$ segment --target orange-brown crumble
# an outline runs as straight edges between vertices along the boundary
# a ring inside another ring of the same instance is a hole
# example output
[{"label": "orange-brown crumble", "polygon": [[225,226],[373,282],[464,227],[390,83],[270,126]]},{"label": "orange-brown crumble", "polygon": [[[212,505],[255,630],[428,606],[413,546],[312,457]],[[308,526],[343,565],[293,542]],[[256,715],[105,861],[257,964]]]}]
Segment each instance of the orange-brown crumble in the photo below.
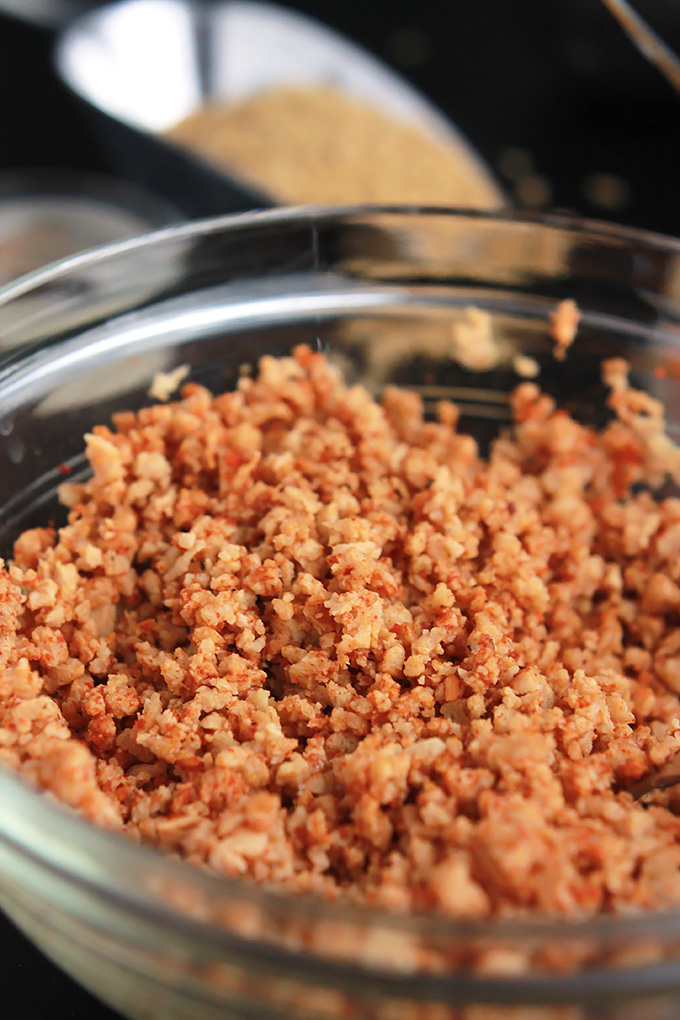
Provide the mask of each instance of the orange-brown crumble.
[{"label": "orange-brown crumble", "polygon": [[557,307],[550,315],[552,330],[552,335],[555,342],[554,355],[556,359],[561,361],[566,359],[568,349],[575,340],[580,319],[580,311],[575,301],[571,299],[564,299],[558,303]]},{"label": "orange-brown crumble", "polygon": [[668,792],[645,807],[627,789],[680,750],[680,499],[655,497],[635,484],[680,477],[680,454],[666,437],[661,404],[629,387],[623,361],[605,364],[613,421],[599,434],[573,420],[532,382],[521,383],[511,397],[516,426],[482,460],[472,437],[457,432],[457,408],[442,402],[436,422],[426,422],[418,395],[390,387],[378,404],[361,386],[346,387],[324,356],[299,347],[289,359],[262,358],[257,378],[241,378],[237,391],[215,397],[195,384],[184,385],[180,401],[115,416],[115,431],[100,425],[86,438],[93,479],[61,488],[70,512],[67,527],[26,531],[1,578],[0,759],[90,818],[217,871],[286,889],[404,908],[438,908],[458,916],[581,915],[680,904],[680,821]]}]

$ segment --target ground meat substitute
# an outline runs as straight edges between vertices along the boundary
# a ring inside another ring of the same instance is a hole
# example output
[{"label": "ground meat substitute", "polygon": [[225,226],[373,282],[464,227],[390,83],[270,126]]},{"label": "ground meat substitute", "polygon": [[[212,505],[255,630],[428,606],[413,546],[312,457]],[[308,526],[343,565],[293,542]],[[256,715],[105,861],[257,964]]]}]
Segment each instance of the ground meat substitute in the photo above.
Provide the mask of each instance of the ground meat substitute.
[{"label": "ground meat substitute", "polygon": [[600,435],[576,423],[532,382],[523,382],[511,396],[516,425],[482,460],[472,438],[456,431],[457,408],[442,402],[437,423],[425,422],[417,395],[391,388],[378,404],[361,386],[346,387],[324,357],[302,346],[289,359],[262,358],[256,379],[242,378],[237,391],[215,397],[195,384],[186,385],[178,402],[117,415],[114,430],[101,425],[86,439],[93,480],[62,487],[70,513],[67,527],[26,531],[1,579],[0,760],[99,823],[221,872],[292,890],[404,908],[438,908],[461,916],[582,915],[680,904],[680,825],[671,792],[657,793],[644,807],[628,790],[680,750],[680,499],[656,500],[636,484],[680,476],[680,454],[665,436],[662,406],[629,387],[624,362],[606,363],[613,419]]}]

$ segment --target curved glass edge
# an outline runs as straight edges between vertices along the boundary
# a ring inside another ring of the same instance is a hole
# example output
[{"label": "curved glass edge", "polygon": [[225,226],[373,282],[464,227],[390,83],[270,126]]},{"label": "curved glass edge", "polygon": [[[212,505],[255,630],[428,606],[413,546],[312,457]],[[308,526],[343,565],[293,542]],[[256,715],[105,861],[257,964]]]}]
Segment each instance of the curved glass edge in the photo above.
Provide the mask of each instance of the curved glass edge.
[{"label": "curved glass edge", "polygon": [[233,231],[251,225],[285,225],[294,223],[325,224],[334,222],[346,223],[359,216],[374,216],[380,219],[403,216],[405,224],[419,217],[453,219],[503,224],[535,225],[570,233],[578,233],[591,240],[615,240],[625,244],[642,244],[672,254],[680,254],[680,238],[638,228],[621,226],[594,219],[555,213],[546,214],[509,211],[495,212],[434,206],[399,206],[367,204],[352,206],[321,206],[307,205],[224,215],[165,227],[129,240],[111,243],[70,257],[29,273],[17,280],[0,287],[0,309],[19,297],[59,280],[71,273],[93,267],[118,255],[158,247],[174,241],[189,241],[225,231]]}]

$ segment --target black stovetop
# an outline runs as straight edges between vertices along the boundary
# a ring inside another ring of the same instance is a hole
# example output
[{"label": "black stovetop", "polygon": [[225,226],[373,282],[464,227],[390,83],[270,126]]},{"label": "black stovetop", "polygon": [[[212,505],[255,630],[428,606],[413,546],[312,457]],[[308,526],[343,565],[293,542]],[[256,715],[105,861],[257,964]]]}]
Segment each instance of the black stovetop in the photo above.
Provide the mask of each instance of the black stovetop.
[{"label": "black stovetop", "polygon": [[[570,0],[548,3],[543,0],[436,0],[416,5],[408,0],[391,0],[389,5],[368,4],[363,0],[330,0],[317,4],[302,1],[290,5],[326,20],[393,64],[451,115],[502,178],[512,193],[514,173],[523,166],[542,181],[537,195],[550,193],[550,205],[680,235],[680,202],[676,201],[680,154],[680,100],[634,50],[596,0]],[[0,15],[0,173],[9,168],[65,167],[112,172],[81,112],[57,80],[51,68],[51,34]],[[0,941],[4,948],[0,972],[4,1016],[34,1020],[114,1020],[114,1016],[46,961],[8,922],[0,917]],[[637,4],[680,49],[680,5],[674,0],[638,0]],[[621,204],[610,210],[595,201],[593,174],[613,176]]]}]

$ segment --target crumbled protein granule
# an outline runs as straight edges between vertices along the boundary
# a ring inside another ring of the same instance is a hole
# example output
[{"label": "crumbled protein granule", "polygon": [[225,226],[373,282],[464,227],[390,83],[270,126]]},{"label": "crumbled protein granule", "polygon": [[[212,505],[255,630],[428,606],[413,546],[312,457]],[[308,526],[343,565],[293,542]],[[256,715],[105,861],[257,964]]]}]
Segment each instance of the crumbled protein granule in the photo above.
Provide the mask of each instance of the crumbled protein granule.
[{"label": "crumbled protein granule", "polygon": [[422,127],[401,120],[331,87],[290,87],[268,90],[232,105],[207,106],[199,109],[171,130],[168,137],[284,203],[356,203],[379,202],[464,206],[472,208],[498,209],[504,202],[497,187],[460,141],[435,139]]},{"label": "crumbled protein granule", "polygon": [[666,439],[661,405],[629,387],[624,362],[606,363],[614,420],[599,434],[577,423],[528,381],[511,396],[516,426],[482,460],[472,437],[456,432],[457,408],[443,402],[437,422],[425,422],[417,394],[389,387],[379,404],[360,386],[346,387],[324,356],[299,347],[289,359],[262,358],[257,377],[241,379],[237,391],[215,397],[195,384],[185,385],[181,401],[116,416],[115,431],[99,426],[86,438],[93,479],[63,486],[62,497],[71,509],[67,527],[25,531],[1,580],[0,759],[94,820],[218,871],[282,888],[405,908],[438,908],[457,916],[582,915],[680,905],[680,820],[661,794],[646,808],[628,791],[680,750],[680,499],[656,499],[636,483],[680,477],[680,452]]},{"label": "crumbled protein granule", "polygon": [[502,356],[502,348],[494,335],[492,314],[471,305],[463,311],[462,317],[453,323],[452,330],[451,356],[463,366],[474,371],[487,371],[496,366]]},{"label": "crumbled protein granule", "polygon": [[577,332],[580,316],[579,308],[572,299],[566,299],[559,302],[556,309],[550,316],[552,328],[552,335],[555,342],[554,355],[556,359],[561,361],[565,360],[568,349],[574,342]]},{"label": "crumbled protein granule", "polygon": [[534,379],[538,377],[541,371],[539,362],[533,357],[526,355],[518,354],[513,359],[512,364],[514,372],[519,376],[525,379]]},{"label": "crumbled protein granule", "polygon": [[150,396],[157,400],[166,401],[177,391],[181,384],[190,372],[190,366],[187,364],[183,364],[168,372],[159,372],[155,374],[148,392]]}]

